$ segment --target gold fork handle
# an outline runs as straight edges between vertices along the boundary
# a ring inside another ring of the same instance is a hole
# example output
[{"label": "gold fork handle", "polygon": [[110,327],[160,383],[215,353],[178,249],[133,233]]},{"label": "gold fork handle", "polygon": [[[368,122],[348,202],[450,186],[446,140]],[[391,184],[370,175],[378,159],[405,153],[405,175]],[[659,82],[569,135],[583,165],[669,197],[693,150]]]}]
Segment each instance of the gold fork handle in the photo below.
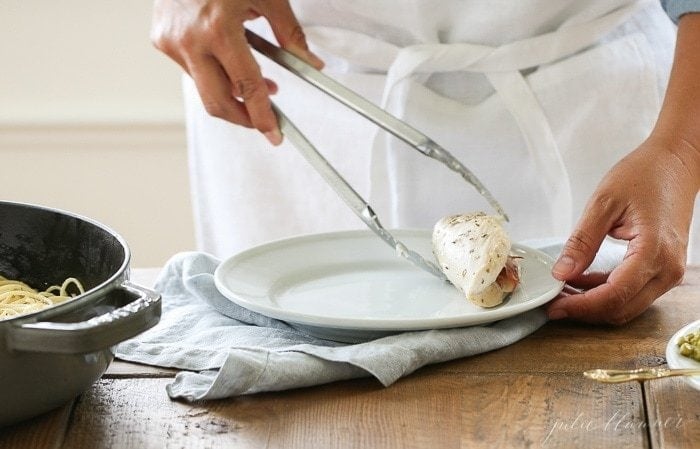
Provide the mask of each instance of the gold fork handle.
[{"label": "gold fork handle", "polygon": [[617,383],[637,380],[641,381],[676,376],[700,376],[700,369],[678,369],[656,368],[640,368],[642,369],[626,370],[598,369],[583,372],[584,376],[590,379],[606,383]]}]

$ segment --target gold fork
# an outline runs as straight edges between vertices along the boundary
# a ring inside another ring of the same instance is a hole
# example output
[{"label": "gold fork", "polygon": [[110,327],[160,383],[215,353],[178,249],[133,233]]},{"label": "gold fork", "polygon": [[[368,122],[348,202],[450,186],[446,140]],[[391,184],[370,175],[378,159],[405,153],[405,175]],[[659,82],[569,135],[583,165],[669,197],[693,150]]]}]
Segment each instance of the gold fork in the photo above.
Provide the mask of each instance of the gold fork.
[{"label": "gold fork", "polygon": [[597,369],[586,371],[582,374],[587,378],[601,382],[608,383],[618,383],[636,380],[641,381],[676,376],[700,376],[700,369],[693,368],[689,369],[648,368],[639,368],[641,369],[626,370],[604,369]]}]

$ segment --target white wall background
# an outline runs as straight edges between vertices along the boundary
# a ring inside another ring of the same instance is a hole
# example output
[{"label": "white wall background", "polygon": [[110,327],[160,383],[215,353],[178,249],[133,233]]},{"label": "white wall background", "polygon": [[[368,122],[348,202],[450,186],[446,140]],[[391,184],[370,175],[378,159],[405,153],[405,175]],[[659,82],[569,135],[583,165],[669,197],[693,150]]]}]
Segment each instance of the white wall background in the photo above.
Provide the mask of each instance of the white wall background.
[{"label": "white wall background", "polygon": [[152,47],[148,37],[152,6],[149,0],[89,1],[79,0],[1,0],[0,5],[0,155],[4,166],[0,190],[0,199],[37,203],[65,209],[92,217],[115,229],[127,239],[133,252],[133,266],[157,266],[177,251],[193,249],[194,244],[187,174],[185,137],[180,86],[180,69]]}]

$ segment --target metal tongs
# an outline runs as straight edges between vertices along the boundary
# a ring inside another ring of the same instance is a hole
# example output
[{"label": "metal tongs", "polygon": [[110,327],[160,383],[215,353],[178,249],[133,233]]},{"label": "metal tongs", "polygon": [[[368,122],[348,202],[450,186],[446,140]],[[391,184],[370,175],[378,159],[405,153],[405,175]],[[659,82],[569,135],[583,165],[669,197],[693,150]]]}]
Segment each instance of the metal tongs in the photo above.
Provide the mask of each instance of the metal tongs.
[{"label": "metal tongs", "polygon": [[[437,160],[459,174],[481,194],[507,222],[508,218],[501,206],[471,171],[447,151],[430,138],[314,68],[289,52],[273,44],[247,29],[246,37],[252,48],[325,93],[368,119],[405,142],[424,155]],[[376,214],[371,207],[333,167],[273,102],[272,107],[278,118],[280,130],[299,151],[303,156],[367,226],[400,255],[422,269],[443,280],[447,280],[441,269],[432,262],[427,260],[418,253],[408,248],[382,226]]]}]

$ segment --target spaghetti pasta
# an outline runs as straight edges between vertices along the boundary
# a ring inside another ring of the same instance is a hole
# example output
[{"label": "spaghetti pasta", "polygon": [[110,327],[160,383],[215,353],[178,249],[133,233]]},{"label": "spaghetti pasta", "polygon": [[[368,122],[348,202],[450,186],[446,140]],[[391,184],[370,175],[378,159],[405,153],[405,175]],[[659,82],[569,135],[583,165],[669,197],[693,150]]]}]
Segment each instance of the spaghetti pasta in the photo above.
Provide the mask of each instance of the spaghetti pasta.
[{"label": "spaghetti pasta", "polygon": [[80,282],[74,278],[68,278],[60,285],[54,285],[49,287],[43,291],[39,291],[31,287],[25,283],[17,280],[13,280],[0,276],[0,320],[5,320],[18,316],[34,312],[65,302],[74,298],[76,294],[72,294],[67,290],[71,287],[78,292],[77,294],[83,294],[85,290]]}]

